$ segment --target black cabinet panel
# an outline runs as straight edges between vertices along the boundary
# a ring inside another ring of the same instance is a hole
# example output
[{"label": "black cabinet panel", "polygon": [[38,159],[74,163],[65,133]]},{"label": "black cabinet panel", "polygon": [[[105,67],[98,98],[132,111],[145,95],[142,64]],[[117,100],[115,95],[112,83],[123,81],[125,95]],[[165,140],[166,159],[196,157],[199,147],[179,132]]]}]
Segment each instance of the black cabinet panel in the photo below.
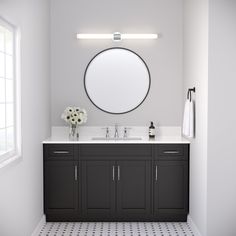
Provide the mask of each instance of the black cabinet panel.
[{"label": "black cabinet panel", "polygon": [[181,213],[183,214],[188,212],[188,163],[183,161],[160,161],[155,163],[154,174],[155,178],[154,185],[154,200],[155,214],[162,213]]},{"label": "black cabinet panel", "polygon": [[126,159],[132,158],[133,159],[138,159],[142,158],[145,159],[152,158],[152,146],[147,144],[146,145],[140,144],[84,144],[80,146],[80,158],[84,160],[87,160],[88,158],[95,159],[103,159],[109,160]]},{"label": "black cabinet panel", "polygon": [[98,219],[106,217],[111,217],[114,215],[115,207],[115,178],[114,174],[115,163],[111,161],[82,161],[82,206],[83,214],[87,217],[94,217]]},{"label": "black cabinet panel", "polygon": [[44,152],[45,154],[44,159],[47,160],[56,160],[54,161],[63,160],[74,160],[74,150],[76,147],[76,145],[70,144],[48,144],[50,145],[44,144]]},{"label": "black cabinet panel", "polygon": [[73,161],[48,161],[44,164],[45,168],[45,176],[44,180],[45,188],[45,209],[46,213],[64,213],[69,212],[73,213],[77,210],[78,206],[78,200],[77,195],[78,187],[77,182],[75,177],[75,173],[76,163]]},{"label": "black cabinet panel", "polygon": [[118,216],[123,217],[136,217],[134,218],[147,217],[150,213],[150,206],[151,200],[150,196],[151,184],[151,177],[150,172],[151,168],[151,161],[118,161],[117,164],[117,210]]},{"label": "black cabinet panel", "polygon": [[156,151],[155,159],[162,160],[174,160],[172,161],[179,160],[188,160],[189,152],[189,145],[187,144],[158,144],[160,145],[155,145],[155,153]]}]

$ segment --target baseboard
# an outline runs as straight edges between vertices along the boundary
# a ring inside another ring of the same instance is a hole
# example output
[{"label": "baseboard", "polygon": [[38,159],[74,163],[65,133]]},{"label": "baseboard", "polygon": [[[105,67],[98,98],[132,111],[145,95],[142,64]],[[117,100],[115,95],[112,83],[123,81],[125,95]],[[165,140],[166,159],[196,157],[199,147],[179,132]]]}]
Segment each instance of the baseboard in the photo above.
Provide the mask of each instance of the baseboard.
[{"label": "baseboard", "polygon": [[194,234],[194,236],[202,236],[194,222],[191,217],[191,216],[188,215],[187,223],[188,223]]},{"label": "baseboard", "polygon": [[38,236],[41,229],[46,222],[46,218],[45,215],[43,215],[36,227],[32,234],[30,235],[33,236]]}]

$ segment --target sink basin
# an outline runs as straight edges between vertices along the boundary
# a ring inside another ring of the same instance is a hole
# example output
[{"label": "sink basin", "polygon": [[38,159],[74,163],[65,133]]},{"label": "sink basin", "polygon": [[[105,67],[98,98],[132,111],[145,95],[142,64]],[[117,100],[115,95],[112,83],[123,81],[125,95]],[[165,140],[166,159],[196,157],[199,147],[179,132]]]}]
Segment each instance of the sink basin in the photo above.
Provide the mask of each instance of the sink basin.
[{"label": "sink basin", "polygon": [[110,141],[127,141],[125,140],[129,141],[142,140],[142,138],[140,137],[129,137],[125,138],[121,137],[117,138],[113,137],[105,138],[107,137],[92,137],[92,140],[99,140],[104,141],[102,140],[107,141],[105,140]]}]

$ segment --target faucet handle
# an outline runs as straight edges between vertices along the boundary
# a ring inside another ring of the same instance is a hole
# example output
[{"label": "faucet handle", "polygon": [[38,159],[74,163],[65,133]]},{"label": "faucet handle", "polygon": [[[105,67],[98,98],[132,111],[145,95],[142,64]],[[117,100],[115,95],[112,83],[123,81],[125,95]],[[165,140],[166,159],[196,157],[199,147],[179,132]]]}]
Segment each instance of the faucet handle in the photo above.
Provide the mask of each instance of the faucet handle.
[{"label": "faucet handle", "polygon": [[105,127],[101,128],[106,130],[106,138],[109,138],[110,134],[109,136],[110,130],[109,132],[109,127]]},{"label": "faucet handle", "polygon": [[131,129],[130,127],[124,127],[124,133],[123,137],[126,138],[128,137],[128,130],[132,130]]}]

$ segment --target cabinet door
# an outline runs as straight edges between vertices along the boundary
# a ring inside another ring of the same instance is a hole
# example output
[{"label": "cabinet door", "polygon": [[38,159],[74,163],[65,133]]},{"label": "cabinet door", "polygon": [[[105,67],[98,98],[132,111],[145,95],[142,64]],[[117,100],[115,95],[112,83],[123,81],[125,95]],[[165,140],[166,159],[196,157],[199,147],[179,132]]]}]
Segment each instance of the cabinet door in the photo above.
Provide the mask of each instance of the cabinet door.
[{"label": "cabinet door", "polygon": [[188,210],[188,162],[184,161],[156,161],[154,167],[154,208],[155,214],[160,216],[164,215],[168,216],[168,214],[172,215],[183,214],[187,214]]},{"label": "cabinet door", "polygon": [[115,209],[115,161],[82,161],[82,209],[84,217],[96,220],[107,220],[114,217]]},{"label": "cabinet door", "polygon": [[76,162],[72,161],[45,161],[44,183],[45,187],[44,194],[45,213],[47,214],[60,213],[58,214],[69,213],[75,213],[78,209],[78,194],[77,173],[77,166]]},{"label": "cabinet door", "polygon": [[151,161],[137,161],[133,160],[131,161],[118,161],[117,164],[117,209],[118,217],[122,218],[127,218],[135,220],[136,219],[140,219],[146,217],[150,214],[150,205],[151,201],[150,197],[151,185]]}]

